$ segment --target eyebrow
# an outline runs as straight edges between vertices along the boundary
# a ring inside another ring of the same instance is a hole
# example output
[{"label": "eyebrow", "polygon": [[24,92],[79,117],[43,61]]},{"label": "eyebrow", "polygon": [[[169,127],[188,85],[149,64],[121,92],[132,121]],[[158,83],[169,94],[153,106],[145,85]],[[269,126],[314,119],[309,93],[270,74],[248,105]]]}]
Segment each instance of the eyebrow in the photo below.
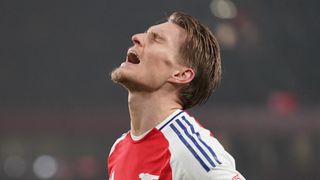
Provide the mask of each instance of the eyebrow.
[{"label": "eyebrow", "polygon": [[165,35],[164,37],[161,33],[156,32],[151,29],[153,27],[147,28],[149,29],[145,32],[152,34],[151,35],[156,37],[162,41],[166,41]]}]

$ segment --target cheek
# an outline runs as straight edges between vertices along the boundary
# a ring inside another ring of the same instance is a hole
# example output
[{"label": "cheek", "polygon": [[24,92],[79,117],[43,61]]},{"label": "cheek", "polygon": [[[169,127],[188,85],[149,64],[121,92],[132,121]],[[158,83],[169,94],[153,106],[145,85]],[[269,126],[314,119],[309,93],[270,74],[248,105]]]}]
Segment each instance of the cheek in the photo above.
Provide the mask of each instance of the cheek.
[{"label": "cheek", "polygon": [[162,58],[161,60],[156,60],[149,65],[147,67],[147,72],[148,70],[150,74],[151,72],[154,76],[158,76],[158,78],[164,77],[164,78],[169,76],[170,74],[170,70],[172,66],[171,64],[165,61],[164,62]]},{"label": "cheek", "polygon": [[164,78],[168,78],[171,74],[170,73],[174,64],[174,58],[172,50],[167,48],[161,47],[154,47],[151,49],[149,49],[145,51],[145,66],[143,70],[146,70],[149,74],[153,76],[152,78],[156,77],[162,79],[159,81],[164,81]]},{"label": "cheek", "polygon": [[148,67],[156,69],[160,69],[162,70],[171,68],[173,65],[173,57],[167,52],[169,51],[160,51],[160,50],[156,52],[158,53],[154,53],[154,55],[147,57],[147,59]]}]

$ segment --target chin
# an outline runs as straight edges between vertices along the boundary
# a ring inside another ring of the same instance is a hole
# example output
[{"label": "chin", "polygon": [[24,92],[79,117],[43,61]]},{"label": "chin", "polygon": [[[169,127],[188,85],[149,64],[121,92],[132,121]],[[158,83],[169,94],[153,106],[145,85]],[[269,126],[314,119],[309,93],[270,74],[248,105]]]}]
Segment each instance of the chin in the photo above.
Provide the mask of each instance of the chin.
[{"label": "chin", "polygon": [[116,83],[120,83],[121,81],[122,78],[123,80],[123,76],[121,71],[120,68],[118,68],[114,69],[111,73],[111,80]]},{"label": "chin", "polygon": [[132,74],[119,67],[112,71],[111,75],[111,79],[113,82],[121,85],[128,90],[133,92],[136,91],[153,91],[155,90],[154,87],[151,87],[152,83],[147,83],[143,82],[143,79],[140,79],[134,75],[129,75]]},{"label": "chin", "polygon": [[127,75],[126,74],[121,68],[122,67],[119,67],[112,71],[111,76],[111,80],[115,83],[116,83],[120,84],[126,88],[128,88],[134,85],[131,84],[135,84],[133,79],[129,79],[131,78]]},{"label": "chin", "polygon": [[115,82],[120,83],[124,81],[132,81],[130,80],[131,78],[129,77],[134,77],[133,72],[131,72],[131,70],[121,66],[116,68],[111,72],[111,80],[113,80]]}]

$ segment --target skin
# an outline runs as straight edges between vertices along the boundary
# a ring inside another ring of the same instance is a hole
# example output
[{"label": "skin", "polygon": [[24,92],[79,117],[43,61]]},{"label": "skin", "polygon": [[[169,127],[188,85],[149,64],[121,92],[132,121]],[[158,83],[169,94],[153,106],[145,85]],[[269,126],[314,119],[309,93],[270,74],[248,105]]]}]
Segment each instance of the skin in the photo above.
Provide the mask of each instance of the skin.
[{"label": "skin", "polygon": [[133,51],[137,54],[140,60],[140,64],[134,64],[127,61],[123,62],[120,67],[116,68],[111,75],[113,81],[120,84],[128,90],[128,104],[131,122],[131,134],[137,136],[142,134],[153,128],[177,109],[183,109],[180,100],[179,102],[178,93],[179,89],[184,85],[188,83],[193,79],[195,74],[193,70],[182,63],[183,61],[179,53],[179,49],[181,45],[185,40],[186,36],[186,31],[174,23],[167,22],[150,27],[146,32],[133,35],[132,38],[133,45],[127,52]]}]

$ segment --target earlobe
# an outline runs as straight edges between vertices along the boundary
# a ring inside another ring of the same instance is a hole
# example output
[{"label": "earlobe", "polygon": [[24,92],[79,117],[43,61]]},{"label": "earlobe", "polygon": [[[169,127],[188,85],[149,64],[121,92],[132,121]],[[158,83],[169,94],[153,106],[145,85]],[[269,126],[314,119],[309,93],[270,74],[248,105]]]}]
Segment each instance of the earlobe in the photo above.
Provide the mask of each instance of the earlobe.
[{"label": "earlobe", "polygon": [[189,68],[184,68],[180,70],[178,70],[172,75],[173,76],[169,78],[169,82],[180,84],[186,84],[192,81],[195,75],[195,73],[193,69]]}]

